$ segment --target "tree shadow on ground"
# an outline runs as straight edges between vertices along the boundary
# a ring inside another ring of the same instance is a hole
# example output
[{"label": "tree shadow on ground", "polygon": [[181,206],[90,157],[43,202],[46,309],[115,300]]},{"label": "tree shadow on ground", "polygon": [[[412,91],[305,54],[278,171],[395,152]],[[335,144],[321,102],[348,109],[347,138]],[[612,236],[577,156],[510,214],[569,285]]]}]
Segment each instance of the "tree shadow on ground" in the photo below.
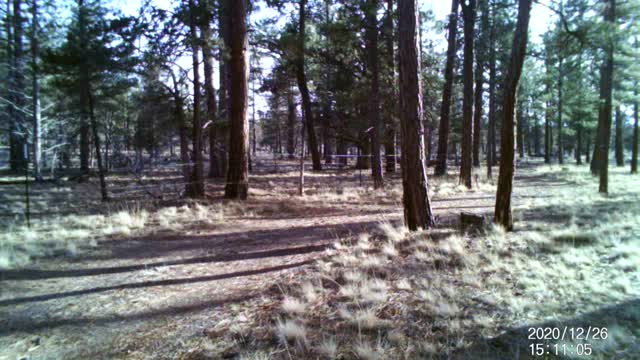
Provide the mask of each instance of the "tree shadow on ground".
[{"label": "tree shadow on ground", "polygon": [[10,299],[0,301],[0,306],[8,306],[21,304],[29,302],[37,302],[74,296],[78,296],[105,292],[119,290],[143,288],[161,286],[168,286],[220,280],[225,279],[255,275],[284,270],[310,264],[313,260],[306,260],[301,262],[291,263],[272,267],[254,270],[247,270],[224,274],[217,274],[197,277],[146,281],[135,283],[128,283],[111,286],[100,287],[64,292]]},{"label": "tree shadow on ground", "polygon": [[0,329],[0,336],[18,332],[26,332],[31,333],[64,326],[85,326],[89,325],[93,326],[108,325],[113,323],[134,322],[169,316],[176,316],[184,314],[192,313],[227,305],[228,304],[241,303],[260,296],[262,292],[252,292],[229,297],[223,299],[198,302],[182,305],[169,306],[159,309],[148,310],[127,315],[122,315],[112,314],[103,316],[91,317],[64,318],[60,317],[49,317],[45,320],[33,319],[35,318],[24,319],[4,320],[5,324]]}]

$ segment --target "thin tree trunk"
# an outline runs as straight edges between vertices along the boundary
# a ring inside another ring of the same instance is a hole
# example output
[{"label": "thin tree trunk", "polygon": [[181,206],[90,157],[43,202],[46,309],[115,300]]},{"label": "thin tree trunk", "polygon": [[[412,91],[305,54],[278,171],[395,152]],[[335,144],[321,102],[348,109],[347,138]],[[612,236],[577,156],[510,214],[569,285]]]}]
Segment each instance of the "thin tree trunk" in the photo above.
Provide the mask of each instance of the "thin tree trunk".
[{"label": "thin tree trunk", "polygon": [[488,5],[486,0],[479,0],[478,7],[482,13],[480,23],[480,32],[477,37],[476,44],[476,60],[475,83],[474,108],[474,114],[473,119],[474,123],[473,130],[473,163],[474,167],[480,167],[481,139],[481,134],[483,107],[483,95],[484,73],[486,50],[485,42],[486,36],[489,26],[489,20]]},{"label": "thin tree trunk", "polygon": [[557,128],[558,126],[557,135],[558,163],[563,165],[564,161],[564,157],[563,134],[563,88],[564,66],[563,60],[564,60],[561,56],[559,60],[558,91],[558,117]]},{"label": "thin tree trunk", "polygon": [[102,201],[108,201],[108,195],[104,169],[102,160],[99,135],[97,123],[95,116],[94,108],[94,104],[93,97],[90,85],[88,82],[88,73],[86,73],[87,81],[86,85],[87,95],[89,110],[89,114],[95,149],[96,154],[95,154],[97,162]]},{"label": "thin tree trunk", "polygon": [[371,148],[372,155],[371,159],[372,163],[372,176],[374,189],[379,189],[384,187],[380,154],[380,110],[379,87],[379,70],[378,47],[378,32],[377,13],[379,5],[378,0],[368,0],[366,4],[365,15],[365,31],[368,73],[370,84],[370,93],[368,99],[368,113],[370,130]]},{"label": "thin tree trunk", "polygon": [[501,158],[495,209],[495,223],[509,230],[513,230],[513,222],[511,208],[511,196],[515,169],[514,142],[514,114],[516,103],[516,94],[526,53],[528,30],[532,0],[519,0],[516,28],[513,39],[510,59],[506,74],[503,103],[503,119],[501,139]]},{"label": "thin tree trunk", "polygon": [[481,137],[481,133],[483,98],[483,62],[482,55],[478,53],[476,57],[475,89],[474,102],[473,131],[473,167],[480,167]]},{"label": "thin tree trunk", "polygon": [[202,126],[200,114],[200,89],[199,66],[199,49],[196,22],[196,7],[195,0],[189,0],[190,31],[192,56],[193,74],[193,84],[194,88],[193,97],[193,134],[192,138],[193,144],[193,156],[195,163],[193,169],[193,187],[190,196],[196,198],[204,197],[203,153],[202,155]]},{"label": "thin tree trunk", "polygon": [[547,164],[551,163],[551,152],[552,142],[551,116],[551,107],[548,101],[546,105],[545,116],[545,139],[544,143],[545,149],[544,157],[545,159],[545,163]]},{"label": "thin tree trunk", "polygon": [[455,64],[456,48],[457,25],[459,0],[452,0],[451,11],[449,16],[448,35],[448,40],[447,59],[445,69],[445,81],[440,112],[440,123],[439,128],[438,151],[437,158],[434,175],[439,176],[445,175],[447,172],[448,140],[450,128],[451,99]]},{"label": "thin tree trunk", "polygon": [[[80,165],[81,171],[84,175],[89,172],[89,158],[90,154],[89,133],[89,127],[87,117],[87,112],[88,102],[85,88],[80,88],[80,105],[82,109],[80,115]],[[80,51],[85,55],[87,51],[86,26],[86,11],[84,3],[84,0],[78,0],[78,6],[79,10],[78,21],[80,44]]]},{"label": "thin tree trunk", "polygon": [[583,127],[581,123],[577,124],[576,135],[576,161],[577,165],[582,165],[582,147]]},{"label": "thin tree trunk", "polygon": [[192,193],[192,189],[189,152],[188,131],[184,111],[184,101],[180,93],[178,82],[173,71],[169,69],[173,84],[172,94],[174,99],[174,121],[176,122],[179,132],[179,145],[181,169],[185,186],[185,194],[189,194]]},{"label": "thin tree trunk", "polygon": [[468,189],[472,188],[472,173],[473,131],[473,85],[474,81],[473,72],[473,56],[475,13],[475,0],[465,0],[461,3],[464,22],[464,50],[463,73],[463,113],[461,158],[460,177],[459,181],[465,185]]},{"label": "thin tree trunk", "polygon": [[34,162],[35,178],[39,180],[41,179],[41,159],[42,155],[41,136],[41,119],[40,96],[40,88],[39,79],[40,75],[39,70],[39,41],[38,34],[39,30],[38,17],[38,5],[37,0],[32,0],[32,23],[31,44],[32,66],[32,85],[33,139]]},{"label": "thin tree trunk", "polygon": [[496,96],[496,90],[497,80],[495,40],[496,34],[496,14],[492,4],[492,19],[489,36],[489,111],[487,137],[487,177],[492,178],[492,168],[495,162],[496,148]]},{"label": "thin tree trunk", "polygon": [[25,154],[26,135],[27,131],[24,112],[26,103],[25,98],[25,91],[24,76],[25,72],[24,65],[25,60],[23,54],[23,26],[22,28],[23,17],[21,13],[21,0],[13,0],[13,42],[12,67],[13,83],[11,100],[13,103],[13,108],[11,114],[13,120],[11,123],[13,127],[10,135],[11,139],[12,151],[10,161],[12,170],[22,170],[28,166]]},{"label": "thin tree trunk", "polygon": [[[632,145],[631,174],[638,174],[638,152],[639,130],[639,123],[638,94],[638,85],[636,81],[634,88],[634,121],[634,127]],[[636,49],[637,47],[637,38],[636,40]]]},{"label": "thin tree trunk", "polygon": [[617,105],[615,112],[615,152],[616,164],[619,168],[624,166],[623,136],[623,115],[620,108],[620,105]]},{"label": "thin tree trunk", "polygon": [[230,111],[229,90],[230,86],[229,81],[229,61],[230,55],[229,51],[230,45],[230,10],[229,6],[230,2],[226,0],[221,0],[219,3],[218,26],[221,39],[219,50],[219,82],[220,84],[218,112],[219,112],[218,119],[220,123],[220,130],[217,135],[220,139],[219,144],[220,148],[219,152],[220,166],[220,172],[221,176],[226,176],[228,168],[227,160],[228,156],[227,145],[229,141],[229,121]]},{"label": "thin tree trunk", "polygon": [[399,22],[400,105],[400,116],[402,143],[402,166],[404,215],[405,225],[411,230],[433,227],[435,223],[429,199],[427,176],[424,158],[422,97],[421,93],[418,44],[418,8],[416,0],[398,0]]},{"label": "thin tree trunk", "polygon": [[247,115],[248,81],[249,68],[247,55],[248,45],[247,22],[247,2],[241,1],[228,0],[231,17],[231,44],[230,73],[231,77],[229,98],[231,102],[230,125],[229,161],[225,191],[225,198],[246,200],[248,194],[248,147],[249,143]]},{"label": "thin tree trunk", "polygon": [[[638,152],[639,130],[638,102],[639,101],[635,100],[634,105],[634,125],[632,149],[631,172],[633,174],[638,174]],[[636,99],[638,95],[636,89],[634,92]],[[636,88],[637,90],[637,85]]]},{"label": "thin tree trunk", "polygon": [[303,111],[304,115],[304,120],[308,138],[308,146],[311,152],[314,172],[322,170],[321,159],[317,141],[310,97],[304,66],[305,66],[305,37],[306,15],[305,7],[308,0],[300,0],[299,9],[298,52],[296,62],[296,76],[300,93],[302,98]]},{"label": "thin tree trunk", "polygon": [[[598,125],[599,134],[596,138],[600,140],[596,146],[598,150],[598,157],[597,162],[600,177],[599,182],[599,193],[608,193],[608,171],[610,139],[612,116],[612,92],[614,64],[614,45],[611,38],[605,48],[605,59],[601,69],[600,93],[599,118]],[[608,7],[605,14],[605,20],[613,24],[615,21],[615,0],[608,0]]]},{"label": "thin tree trunk", "polygon": [[296,109],[292,89],[289,89],[287,96],[287,142],[286,149],[287,147],[288,158],[291,160],[295,158],[295,131],[296,113]]},{"label": "thin tree trunk", "polygon": [[386,0],[387,6],[385,20],[383,25],[386,36],[385,41],[387,66],[389,73],[388,75],[389,81],[387,85],[391,96],[388,96],[386,100],[387,107],[386,116],[386,122],[384,128],[384,138],[385,170],[386,173],[394,173],[396,169],[396,154],[395,149],[396,127],[396,123],[395,119],[398,113],[397,86],[395,71],[396,67],[395,60],[393,18],[393,0]]},{"label": "thin tree trunk", "polygon": [[15,77],[14,73],[13,50],[12,41],[13,43],[13,22],[11,14],[12,4],[12,0],[6,0],[5,18],[4,22],[5,26],[6,43],[5,58],[7,70],[6,75],[6,98],[11,102],[6,104],[6,120],[9,125],[9,146],[10,150],[9,159],[10,167],[11,171],[17,171],[17,150],[16,137],[18,133],[15,122],[13,105],[15,100],[13,90]]},{"label": "thin tree trunk", "polygon": [[208,177],[213,178],[221,177],[217,145],[217,126],[216,122],[217,112],[217,106],[215,90],[213,82],[213,53],[211,45],[212,35],[209,20],[204,20],[201,26],[202,48],[202,53],[204,65],[204,79],[205,93],[207,108],[207,115],[206,120],[208,124],[209,156],[209,170]]}]

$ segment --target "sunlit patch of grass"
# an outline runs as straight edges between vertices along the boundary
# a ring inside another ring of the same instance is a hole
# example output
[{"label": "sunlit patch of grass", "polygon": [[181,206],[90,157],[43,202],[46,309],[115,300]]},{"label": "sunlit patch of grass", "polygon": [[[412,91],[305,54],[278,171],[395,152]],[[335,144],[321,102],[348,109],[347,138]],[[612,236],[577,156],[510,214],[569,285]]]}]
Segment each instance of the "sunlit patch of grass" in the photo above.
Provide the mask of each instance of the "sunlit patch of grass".
[{"label": "sunlit patch of grass", "polygon": [[280,340],[282,344],[287,344],[292,343],[299,346],[307,344],[307,331],[304,325],[297,321],[286,319],[288,320],[277,319],[275,329],[274,329],[278,339]]}]

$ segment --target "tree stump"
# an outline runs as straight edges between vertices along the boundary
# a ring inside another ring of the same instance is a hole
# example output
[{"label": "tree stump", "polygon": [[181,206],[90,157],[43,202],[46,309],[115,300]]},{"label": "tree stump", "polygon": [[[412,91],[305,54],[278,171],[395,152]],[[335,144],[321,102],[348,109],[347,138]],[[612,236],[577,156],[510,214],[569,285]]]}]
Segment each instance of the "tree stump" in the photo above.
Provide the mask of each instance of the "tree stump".
[{"label": "tree stump", "polygon": [[462,212],[460,215],[460,230],[463,232],[476,232],[482,230],[485,226],[487,222],[486,218],[484,216],[478,215],[472,213],[468,213]]}]

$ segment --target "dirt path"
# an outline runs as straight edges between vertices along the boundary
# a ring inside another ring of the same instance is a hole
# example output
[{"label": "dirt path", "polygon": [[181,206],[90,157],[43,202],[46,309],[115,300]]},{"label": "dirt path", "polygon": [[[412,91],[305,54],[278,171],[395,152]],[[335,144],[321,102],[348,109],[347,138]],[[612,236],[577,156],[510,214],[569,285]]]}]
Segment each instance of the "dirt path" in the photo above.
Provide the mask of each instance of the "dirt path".
[{"label": "dirt path", "polygon": [[[227,219],[224,224],[187,235],[156,234],[116,241],[104,240],[94,249],[75,258],[44,259],[26,270],[6,271],[0,274],[0,359],[22,358],[49,359],[175,358],[189,349],[188,344],[206,338],[207,331],[234,314],[236,321],[250,315],[241,313],[249,304],[258,305],[264,296],[279,291],[276,284],[299,273],[315,259],[322,256],[324,248],[337,238],[349,236],[372,228],[382,219],[401,220],[400,208],[395,206],[378,206],[373,211],[354,208],[345,208],[291,217],[276,214],[259,219]],[[477,193],[434,201],[434,211],[441,221],[448,222],[461,211],[488,212],[492,210],[493,195]]]}]

